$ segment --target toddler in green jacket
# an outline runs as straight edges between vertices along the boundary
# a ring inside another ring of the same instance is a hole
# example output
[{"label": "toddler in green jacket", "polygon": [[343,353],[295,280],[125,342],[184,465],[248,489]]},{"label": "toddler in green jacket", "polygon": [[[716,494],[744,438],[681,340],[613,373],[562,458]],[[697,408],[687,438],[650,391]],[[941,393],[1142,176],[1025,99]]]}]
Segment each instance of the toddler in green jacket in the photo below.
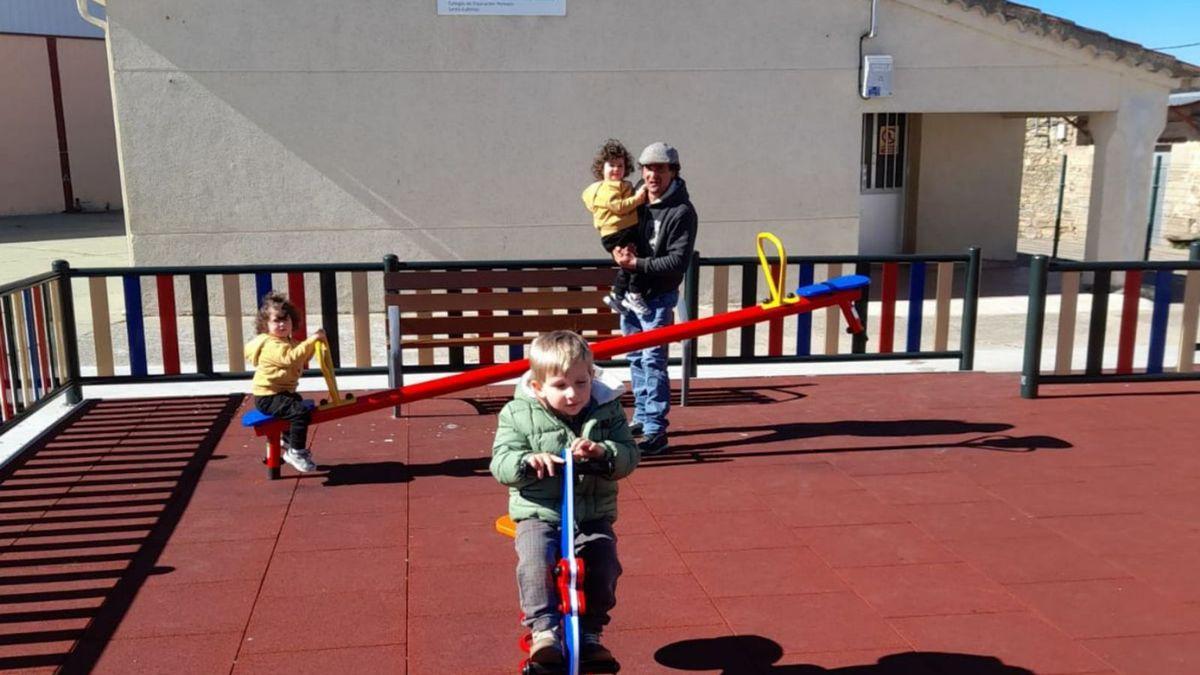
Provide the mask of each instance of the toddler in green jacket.
[{"label": "toddler in green jacket", "polygon": [[524,623],[532,631],[530,662],[548,666],[562,664],[559,601],[552,571],[558,558],[562,480],[555,468],[564,461],[560,453],[564,447],[578,460],[610,460],[613,468],[609,475],[579,474],[575,487],[576,555],[584,560],[585,613],[580,617],[581,634],[580,663],[611,663],[614,657],[599,640],[616,600],[616,584],[621,571],[612,524],[616,521],[618,480],[630,474],[641,458],[618,400],[624,389],[623,383],[605,378],[594,366],[591,351],[584,339],[571,331],[556,331],[536,337],[530,348],[530,368],[517,385],[515,396],[500,412],[490,468],[497,481],[509,487],[509,515],[516,524],[517,582]]}]

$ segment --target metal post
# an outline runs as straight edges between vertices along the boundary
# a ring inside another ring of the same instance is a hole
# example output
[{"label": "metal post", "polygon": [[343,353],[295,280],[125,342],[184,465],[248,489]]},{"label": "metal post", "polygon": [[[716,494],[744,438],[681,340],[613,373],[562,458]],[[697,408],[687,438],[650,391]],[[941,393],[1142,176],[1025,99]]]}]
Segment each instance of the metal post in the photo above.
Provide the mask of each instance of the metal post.
[{"label": "metal post", "polygon": [[[400,314],[399,307],[387,305],[386,298],[388,291],[386,280],[388,274],[399,271],[400,265],[398,257],[393,254],[387,254],[383,260],[383,269],[385,277],[384,291],[385,295],[385,305],[388,334],[388,364],[389,388],[394,389],[403,386],[401,338],[400,331]],[[399,418],[401,413],[401,406],[393,406],[393,418]]]},{"label": "metal post", "polygon": [[[698,299],[697,295],[698,277],[698,253],[693,251],[684,280],[684,296],[682,305],[683,321],[695,320],[698,313]],[[681,384],[680,403],[681,407],[687,407],[690,389],[690,379],[695,376],[695,362],[697,347],[697,338],[691,338],[683,342],[683,352],[681,364]]]},{"label": "metal post", "polygon": [[961,345],[960,370],[973,370],[980,277],[981,271],[981,248],[971,246],[968,250],[969,257],[966,274],[966,286],[963,304],[963,314],[961,326]]},{"label": "metal post", "polygon": [[1042,341],[1045,317],[1045,301],[1049,263],[1047,258],[1041,254],[1032,257],[1031,265],[1023,365],[1020,383],[1022,398],[1032,399],[1037,397],[1041,359]]},{"label": "metal post", "polygon": [[52,270],[60,275],[58,293],[63,323],[63,338],[65,343],[62,348],[66,357],[67,367],[67,388],[65,393],[68,404],[75,405],[82,402],[82,396],[80,368],[70,266],[67,260],[55,260],[52,264]]},{"label": "metal post", "polygon": [[1149,260],[1154,224],[1156,216],[1158,197],[1160,186],[1160,179],[1163,160],[1163,155],[1157,155],[1155,159],[1155,168],[1152,186],[1149,217],[1147,225],[1143,258],[1144,262]]},{"label": "metal post", "polygon": [[1057,259],[1061,235],[1061,223],[1063,207],[1068,157],[1064,152],[1062,159],[1055,220],[1053,242],[1051,257]]}]

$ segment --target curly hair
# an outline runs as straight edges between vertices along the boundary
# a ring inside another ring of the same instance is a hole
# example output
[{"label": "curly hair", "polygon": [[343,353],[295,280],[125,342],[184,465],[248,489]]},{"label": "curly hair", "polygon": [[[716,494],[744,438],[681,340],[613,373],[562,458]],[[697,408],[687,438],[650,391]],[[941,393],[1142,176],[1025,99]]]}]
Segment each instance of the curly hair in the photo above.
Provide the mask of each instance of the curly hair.
[{"label": "curly hair", "polygon": [[256,317],[255,328],[257,333],[264,333],[268,332],[267,324],[270,319],[272,312],[291,318],[294,327],[300,323],[300,317],[297,310],[289,301],[285,294],[273,290],[264,295]]},{"label": "curly hair", "polygon": [[609,138],[605,141],[593,159],[592,168],[592,173],[596,180],[604,180],[603,170],[606,161],[614,159],[624,159],[625,173],[623,177],[628,175],[633,169],[634,161],[631,155],[622,143],[618,140]]}]

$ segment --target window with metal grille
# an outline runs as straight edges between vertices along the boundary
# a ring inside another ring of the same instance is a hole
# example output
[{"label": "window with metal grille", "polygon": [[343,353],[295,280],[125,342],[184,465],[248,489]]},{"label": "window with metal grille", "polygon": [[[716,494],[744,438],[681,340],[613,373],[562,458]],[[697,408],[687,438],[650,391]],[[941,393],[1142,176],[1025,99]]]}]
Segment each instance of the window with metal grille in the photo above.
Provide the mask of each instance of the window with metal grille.
[{"label": "window with metal grille", "polygon": [[902,189],[904,184],[906,145],[907,147],[907,115],[903,113],[868,113],[863,115],[862,138],[862,158],[860,187],[862,192],[875,191],[892,191]]}]

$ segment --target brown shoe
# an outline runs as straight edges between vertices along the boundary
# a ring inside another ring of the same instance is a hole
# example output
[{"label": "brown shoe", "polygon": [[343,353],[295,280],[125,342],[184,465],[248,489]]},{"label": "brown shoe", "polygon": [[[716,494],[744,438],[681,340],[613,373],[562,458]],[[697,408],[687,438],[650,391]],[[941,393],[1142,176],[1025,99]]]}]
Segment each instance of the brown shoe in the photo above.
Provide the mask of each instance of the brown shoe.
[{"label": "brown shoe", "polygon": [[598,634],[584,634],[581,639],[580,656],[580,663],[593,667],[615,664],[615,660],[611,651],[602,645]]}]

